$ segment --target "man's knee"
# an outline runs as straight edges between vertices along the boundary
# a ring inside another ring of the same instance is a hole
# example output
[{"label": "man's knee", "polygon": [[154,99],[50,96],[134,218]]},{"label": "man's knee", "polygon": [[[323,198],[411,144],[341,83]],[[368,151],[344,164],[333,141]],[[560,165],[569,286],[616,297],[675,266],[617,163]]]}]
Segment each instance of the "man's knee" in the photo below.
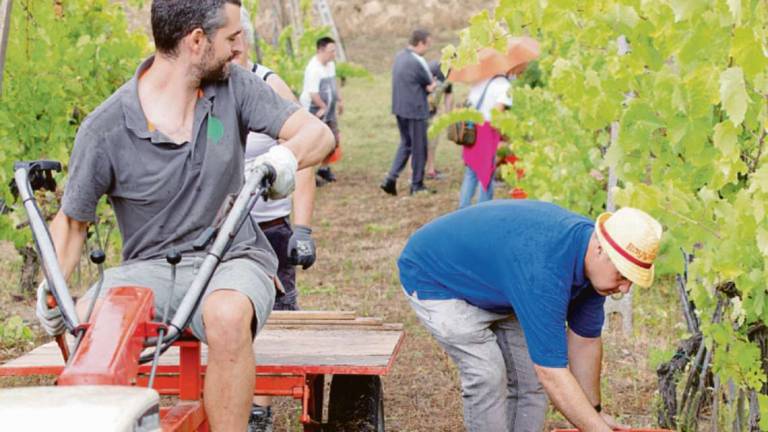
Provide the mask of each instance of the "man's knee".
[{"label": "man's knee", "polygon": [[477,364],[473,367],[462,372],[462,389],[465,396],[470,397],[481,395],[487,396],[496,395],[502,395],[506,392],[507,386],[507,378],[505,369],[503,364],[496,364],[488,362],[483,364]]},{"label": "man's knee", "polygon": [[232,290],[218,290],[205,297],[203,304],[203,319],[208,345],[212,348],[234,348],[247,341],[250,345],[252,324],[254,319],[253,307],[249,298],[242,293]]}]

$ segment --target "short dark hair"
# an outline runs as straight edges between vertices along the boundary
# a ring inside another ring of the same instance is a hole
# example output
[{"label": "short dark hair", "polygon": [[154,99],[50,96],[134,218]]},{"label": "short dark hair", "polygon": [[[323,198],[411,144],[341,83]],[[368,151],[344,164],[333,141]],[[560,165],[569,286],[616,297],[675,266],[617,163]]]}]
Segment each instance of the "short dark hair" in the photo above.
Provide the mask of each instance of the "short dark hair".
[{"label": "short dark hair", "polygon": [[327,36],[321,38],[317,40],[316,44],[316,48],[318,51],[325,48],[327,45],[331,44],[335,44],[335,40],[332,38]]},{"label": "short dark hair", "polygon": [[241,7],[241,0],[153,0],[151,7],[151,18],[152,32],[156,48],[160,53],[176,56],[179,41],[196,29],[200,27],[209,39],[226,23],[223,13],[224,4],[233,4]]},{"label": "short dark hair", "polygon": [[424,29],[417,29],[412,32],[409,41],[410,46],[416,46],[422,42],[426,42],[430,36],[430,32]]}]

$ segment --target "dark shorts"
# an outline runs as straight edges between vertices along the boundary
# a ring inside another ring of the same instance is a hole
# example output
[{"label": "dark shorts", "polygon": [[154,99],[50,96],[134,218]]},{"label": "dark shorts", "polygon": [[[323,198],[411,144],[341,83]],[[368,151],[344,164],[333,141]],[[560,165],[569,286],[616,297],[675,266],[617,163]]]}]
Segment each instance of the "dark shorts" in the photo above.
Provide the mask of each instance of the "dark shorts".
[{"label": "dark shorts", "polygon": [[278,258],[278,271],[277,276],[283,286],[285,292],[281,294],[278,290],[275,300],[273,310],[299,310],[299,307],[297,298],[298,294],[295,286],[296,274],[295,266],[290,264],[288,258],[288,244],[293,232],[291,227],[286,218],[282,218],[281,222],[262,229]]}]

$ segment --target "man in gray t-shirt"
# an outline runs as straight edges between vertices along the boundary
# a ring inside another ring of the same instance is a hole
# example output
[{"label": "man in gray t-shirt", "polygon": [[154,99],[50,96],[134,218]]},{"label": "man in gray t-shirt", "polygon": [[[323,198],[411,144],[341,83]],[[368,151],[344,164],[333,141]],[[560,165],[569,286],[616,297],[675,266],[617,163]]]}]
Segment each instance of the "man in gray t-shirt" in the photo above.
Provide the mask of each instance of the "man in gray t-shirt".
[{"label": "man in gray t-shirt", "polygon": [[[107,195],[114,209],[123,239],[123,265],[106,271],[103,290],[128,283],[153,289],[158,311],[169,301],[174,311],[202,258],[191,249],[190,242],[215,221],[217,211],[230,194],[237,193],[243,183],[244,143],[249,131],[263,133],[285,141],[259,158],[274,167],[278,175],[269,195],[276,197],[285,196],[292,191],[296,169],[316,164],[334,148],[333,136],[321,121],[278,96],[259,78],[229,61],[242,51],[239,0],[154,0],[152,4],[152,26],[157,53],[142,63],[135,76],[88,116],[78,132],[69,167],[69,176],[61,208],[50,227],[61,268],[68,279],[79,259],[89,222],[94,222],[97,203],[102,195]],[[245,430],[254,383],[255,365],[251,343],[256,331],[264,325],[274,299],[275,256],[257,225],[246,223],[214,274],[191,325],[193,333],[208,344],[208,365],[205,383],[205,407],[212,430]],[[170,298],[170,270],[162,259],[171,248],[179,249],[184,257],[179,267],[177,294]],[[53,314],[38,314],[45,328],[52,328]]]},{"label": "man in gray t-shirt", "polygon": [[424,171],[427,155],[427,122],[429,118],[427,95],[435,90],[437,85],[423,56],[431,45],[431,34],[424,30],[415,30],[410,37],[408,46],[396,55],[392,68],[392,112],[395,116],[400,134],[400,142],[389,172],[380,186],[383,191],[391,195],[397,195],[397,179],[411,158],[412,174],[410,191],[411,195],[419,193],[431,193],[435,191],[424,186]]}]

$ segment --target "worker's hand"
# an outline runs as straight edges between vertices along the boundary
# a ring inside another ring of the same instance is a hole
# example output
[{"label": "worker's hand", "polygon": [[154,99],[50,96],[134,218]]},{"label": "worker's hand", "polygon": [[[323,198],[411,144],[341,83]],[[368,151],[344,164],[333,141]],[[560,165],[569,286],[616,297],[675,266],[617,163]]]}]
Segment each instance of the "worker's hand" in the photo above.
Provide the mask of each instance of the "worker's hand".
[{"label": "worker's hand", "polygon": [[327,111],[327,109],[328,108],[324,107],[319,109],[318,110],[315,114],[316,116],[322,120],[324,117]]},{"label": "worker's hand", "polygon": [[610,415],[602,412],[600,414],[603,419],[613,431],[623,431],[630,430],[629,427],[620,423]]},{"label": "worker's hand", "polygon": [[41,325],[48,335],[55,336],[63,334],[66,330],[62,314],[58,306],[51,308],[48,307],[47,298],[50,292],[47,286],[47,282],[44,279],[37,288],[36,315]]},{"label": "worker's hand", "polygon": [[295,187],[295,178],[298,165],[296,158],[291,150],[282,145],[274,145],[265,153],[251,160],[246,163],[246,179],[253,169],[262,164],[268,164],[274,168],[276,175],[275,179],[269,191],[270,198],[274,199],[278,199],[286,197],[292,193]]},{"label": "worker's hand", "polygon": [[288,256],[290,265],[301,265],[305,270],[313,265],[316,259],[316,248],[315,243],[311,236],[312,231],[310,227],[299,225],[294,225],[293,230],[293,234],[290,238],[288,244]]},{"label": "worker's hand", "polygon": [[429,93],[431,93],[435,91],[437,87],[437,82],[433,80],[431,84],[426,87],[426,91]]}]

